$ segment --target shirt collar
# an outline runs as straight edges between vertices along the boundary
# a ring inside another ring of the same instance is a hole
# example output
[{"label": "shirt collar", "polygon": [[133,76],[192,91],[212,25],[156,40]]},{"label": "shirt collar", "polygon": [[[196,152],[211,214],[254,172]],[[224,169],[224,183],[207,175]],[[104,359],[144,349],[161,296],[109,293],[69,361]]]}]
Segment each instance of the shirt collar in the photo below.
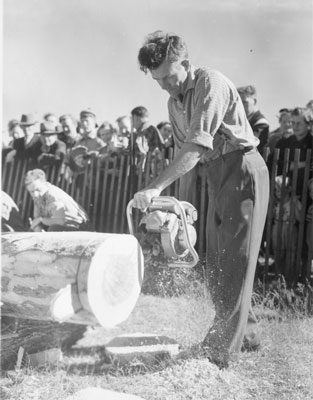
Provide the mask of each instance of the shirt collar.
[{"label": "shirt collar", "polygon": [[187,76],[186,81],[184,85],[183,92],[182,94],[183,98],[190,89],[194,89],[196,84],[195,74],[196,70],[195,66],[191,65],[190,66]]}]

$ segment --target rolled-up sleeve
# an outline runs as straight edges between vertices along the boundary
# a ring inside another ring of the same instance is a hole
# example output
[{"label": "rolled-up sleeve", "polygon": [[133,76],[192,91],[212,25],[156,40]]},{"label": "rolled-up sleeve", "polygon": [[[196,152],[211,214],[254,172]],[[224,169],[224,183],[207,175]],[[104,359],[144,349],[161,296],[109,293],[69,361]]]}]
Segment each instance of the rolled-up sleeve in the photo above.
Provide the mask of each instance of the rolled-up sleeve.
[{"label": "rolled-up sleeve", "polygon": [[213,141],[215,133],[217,132],[221,125],[230,103],[230,88],[225,77],[216,71],[210,75],[210,79],[204,75],[199,77],[196,83],[193,109],[190,120],[190,128],[185,140],[185,142],[194,143],[213,149]]}]

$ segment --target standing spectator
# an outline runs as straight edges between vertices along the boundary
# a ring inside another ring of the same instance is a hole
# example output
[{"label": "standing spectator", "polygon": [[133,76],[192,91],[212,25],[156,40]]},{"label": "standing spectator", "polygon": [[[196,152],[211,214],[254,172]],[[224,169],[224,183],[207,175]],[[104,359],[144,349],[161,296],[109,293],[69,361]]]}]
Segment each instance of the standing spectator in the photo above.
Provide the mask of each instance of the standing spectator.
[{"label": "standing spectator", "polygon": [[101,124],[98,130],[98,136],[104,141],[105,147],[101,151],[101,155],[108,154],[117,154],[124,150],[126,150],[128,145],[128,141],[127,137],[120,134],[117,125],[115,126],[107,121],[106,121]]},{"label": "standing spectator", "polygon": [[157,125],[157,129],[158,129],[163,139],[163,144],[161,147],[162,150],[164,150],[164,155],[165,159],[169,159],[169,154],[170,148],[172,151],[172,155],[174,150],[173,131],[172,127],[169,121],[162,121]]},{"label": "standing spectator", "polygon": [[[274,218],[272,230],[272,245],[274,253],[275,262],[277,271],[284,276],[287,282],[290,283],[294,280],[296,272],[295,269],[296,252],[298,233],[297,221],[300,219],[301,204],[297,197],[291,198],[291,191],[290,180],[287,176],[285,182],[283,182],[283,176],[280,175],[275,177],[275,185],[273,217]],[[291,220],[291,213],[292,207],[294,207],[293,220]]]},{"label": "standing spectator", "polygon": [[304,260],[304,269],[305,269],[303,278],[308,278],[313,271],[313,178],[311,178],[308,183],[309,198],[309,202],[306,214],[306,241],[307,249],[306,253],[307,255]]},{"label": "standing spectator", "polygon": [[100,149],[104,147],[104,142],[98,137],[97,132],[97,128],[98,128],[96,120],[96,115],[91,109],[87,109],[80,112],[80,122],[83,129],[83,137],[78,143],[78,145],[83,146],[87,148],[89,152],[94,152],[98,156]]},{"label": "standing spectator", "polygon": [[38,158],[38,166],[43,169],[53,166],[57,166],[60,167],[64,159],[66,152],[66,147],[65,143],[58,139],[58,133],[57,126],[50,122],[43,122],[40,127],[40,129],[42,144],[41,150],[42,152]]},{"label": "standing spectator", "polygon": [[58,187],[47,182],[45,172],[40,169],[33,169],[35,170],[28,171],[25,178],[25,185],[33,200],[34,204],[33,220],[31,221],[30,228],[34,231],[69,231],[86,230],[88,221],[88,217],[85,211],[66,193]]},{"label": "standing spectator", "polygon": [[257,348],[260,344],[256,339],[255,320],[249,319],[249,327],[247,325],[256,265],[268,206],[269,188],[268,169],[263,159],[256,149],[260,141],[254,135],[247,119],[238,93],[232,82],[219,72],[209,68],[196,68],[190,62],[186,45],[183,39],[175,34],[158,31],[149,35],[139,51],[138,60],[142,71],[151,73],[152,78],[170,95],[168,102],[169,113],[174,135],[180,138],[182,145],[171,164],[145,188],[135,194],[133,206],[142,210],[149,207],[153,198],[159,196],[165,188],[195,167],[204,154],[206,158],[206,168],[209,196],[206,230],[207,238],[206,248],[207,258],[205,266],[207,282],[215,307],[215,318],[201,346],[204,354],[221,368],[227,367],[231,357],[238,357],[246,333],[246,343],[252,348]]},{"label": "standing spectator", "polygon": [[157,128],[150,124],[149,119],[149,113],[147,109],[142,106],[138,106],[131,111],[133,128],[136,130],[134,144],[134,149],[135,155],[138,159],[138,164],[136,168],[144,170],[147,153],[150,152],[154,155],[158,153],[163,145],[163,139],[159,132]]},{"label": "standing spectator", "polygon": [[258,110],[256,88],[251,85],[247,85],[249,86],[244,86],[237,89],[242,100],[247,117],[255,136],[259,139],[260,142],[258,146],[258,149],[261,155],[263,155],[263,151],[268,141],[269,129],[269,123],[259,109]]},{"label": "standing spectator", "polygon": [[292,121],[291,114],[291,110],[285,109],[281,109],[279,112],[279,127],[274,131],[270,133],[268,143],[268,145],[271,155],[274,151],[277,143],[280,139],[285,138],[285,139],[289,137],[293,134]]},{"label": "standing spectator", "polygon": [[131,134],[131,126],[132,122],[130,117],[126,115],[127,116],[122,116],[118,118],[117,118],[116,122],[118,126],[118,135],[120,139],[118,139],[122,142],[122,146],[125,150],[129,147]]},{"label": "standing spectator", "polygon": [[[291,114],[294,134],[287,139],[286,140],[286,145],[290,150],[290,157],[289,174],[292,178],[292,172],[295,167],[295,153],[296,149],[300,149],[300,156],[298,166],[298,172],[297,187],[296,191],[297,195],[302,195],[303,186],[304,182],[304,176],[306,164],[306,160],[307,150],[313,148],[313,137],[311,134],[308,120],[306,118],[306,109],[298,107],[293,110]],[[312,165],[313,154],[311,152],[311,160],[310,165]]]},{"label": "standing spectator", "polygon": [[37,122],[33,114],[23,114],[21,118],[20,125],[23,130],[24,136],[18,138],[13,141],[13,148],[12,152],[8,154],[9,161],[18,160],[29,160],[29,168],[33,168],[38,165],[37,160],[41,152],[41,144],[40,136],[37,132]]},{"label": "standing spectator", "polygon": [[63,114],[59,119],[59,121],[61,125],[61,131],[58,135],[58,139],[64,142],[67,150],[72,148],[78,144],[79,140],[81,140],[82,136],[78,133],[76,124],[75,123],[73,117],[69,114]]},{"label": "standing spectator", "polygon": [[8,129],[9,139],[10,140],[6,141],[3,140],[2,153],[2,160],[5,160],[5,162],[11,162],[14,160],[15,152],[16,151],[12,151],[13,147],[13,144],[16,139],[19,139],[24,137],[24,133],[22,129],[18,120],[14,119],[15,120],[10,120],[8,124]]}]

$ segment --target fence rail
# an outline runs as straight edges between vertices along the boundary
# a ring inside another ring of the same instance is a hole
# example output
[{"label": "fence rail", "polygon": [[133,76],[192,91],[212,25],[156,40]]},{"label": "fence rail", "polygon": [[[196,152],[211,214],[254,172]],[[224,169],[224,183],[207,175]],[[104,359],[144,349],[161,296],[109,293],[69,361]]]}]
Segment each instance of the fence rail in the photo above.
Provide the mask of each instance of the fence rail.
[{"label": "fence rail", "polygon": [[[296,150],[291,168],[289,148],[284,151],[284,158],[277,149],[270,161],[270,198],[266,223],[260,255],[263,276],[267,278],[270,273],[278,275],[287,271],[293,276],[301,274],[306,277],[311,277],[312,247],[306,244],[307,227],[306,214],[309,205],[308,186],[310,170],[312,166],[312,151],[307,149],[306,158],[306,166],[300,168],[300,150]],[[99,232],[122,233],[128,232],[126,213],[126,207],[135,192],[149,184],[160,170],[164,168],[166,161],[153,159],[149,154],[147,158],[144,170],[135,171],[130,164],[130,157],[126,155],[121,155],[113,158],[108,158],[104,162],[99,159],[92,160],[82,173],[74,173],[64,164],[59,167],[52,167],[46,171],[48,180],[53,184],[58,186],[73,197],[80,205],[84,207],[90,217],[92,229]],[[31,216],[33,204],[24,184],[24,176],[28,169],[28,162],[19,161],[12,163],[5,163],[2,169],[2,189],[12,197],[19,207],[25,224]],[[205,165],[200,164],[197,168],[193,194],[193,204],[198,210],[199,216],[196,227],[198,236],[197,250],[201,256],[205,253],[205,235],[206,213],[208,201]],[[163,192],[163,194],[178,197],[179,182],[175,182]],[[278,174],[282,176],[281,196],[278,200],[275,196],[275,179]],[[285,197],[288,193],[290,197],[289,215],[286,216]],[[296,199],[301,203],[300,213],[297,219]],[[139,218],[139,213],[134,212],[136,220],[135,225]],[[268,155],[264,153],[264,158],[268,162]],[[287,185],[290,178],[291,186]],[[277,217],[277,208],[279,212]]]}]

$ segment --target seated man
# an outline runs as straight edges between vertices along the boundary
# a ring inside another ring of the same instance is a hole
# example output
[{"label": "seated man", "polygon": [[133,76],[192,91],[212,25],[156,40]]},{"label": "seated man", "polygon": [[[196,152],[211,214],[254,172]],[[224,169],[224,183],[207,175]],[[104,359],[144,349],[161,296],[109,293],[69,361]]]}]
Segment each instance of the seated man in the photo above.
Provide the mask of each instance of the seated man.
[{"label": "seated man", "polygon": [[36,231],[71,231],[86,230],[87,228],[88,217],[85,211],[66,193],[58,187],[47,182],[45,172],[39,169],[35,169],[27,172],[25,179],[25,185],[34,202],[34,206],[33,219],[30,225],[31,230]]}]

